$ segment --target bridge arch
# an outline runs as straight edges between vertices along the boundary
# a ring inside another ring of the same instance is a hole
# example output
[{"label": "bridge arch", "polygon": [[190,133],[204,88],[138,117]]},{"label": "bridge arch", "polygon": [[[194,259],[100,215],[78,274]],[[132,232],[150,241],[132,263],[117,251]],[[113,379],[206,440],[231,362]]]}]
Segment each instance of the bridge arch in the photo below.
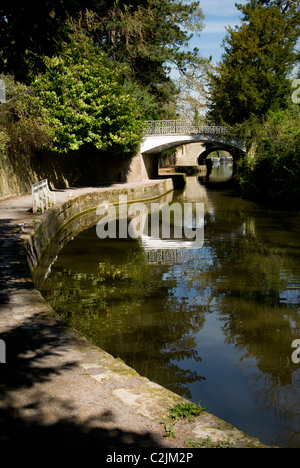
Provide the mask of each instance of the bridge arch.
[{"label": "bridge arch", "polygon": [[219,151],[225,151],[231,154],[232,157],[234,157],[234,153],[232,150],[232,148],[226,148],[222,145],[214,145],[207,148],[199,155],[198,160],[198,165],[204,165],[206,159],[211,153]]},{"label": "bridge arch", "polygon": [[213,125],[194,126],[188,122],[180,121],[150,121],[145,123],[145,136],[141,145],[141,153],[147,155],[158,154],[169,149],[188,144],[200,142],[215,146],[223,150],[228,151],[233,148],[240,151],[245,152],[246,150],[243,143],[225,136],[228,130],[224,127]]},{"label": "bridge arch", "polygon": [[228,135],[228,129],[224,127],[213,124],[209,122],[202,125],[193,125],[191,122],[174,120],[175,121],[150,121],[144,122],[144,135],[136,161],[132,165],[131,172],[137,171],[141,180],[149,180],[157,177],[158,173],[158,155],[166,150],[195,143],[203,143],[208,151],[212,147],[217,147],[232,154],[233,150],[239,153],[246,153],[246,148],[242,142],[232,139]]}]

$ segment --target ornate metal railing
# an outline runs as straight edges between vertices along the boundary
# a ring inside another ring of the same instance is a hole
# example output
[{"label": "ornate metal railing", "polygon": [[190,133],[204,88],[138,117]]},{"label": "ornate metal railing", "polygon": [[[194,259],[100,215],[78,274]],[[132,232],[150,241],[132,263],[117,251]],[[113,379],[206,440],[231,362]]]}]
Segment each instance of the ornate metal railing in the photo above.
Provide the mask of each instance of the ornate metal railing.
[{"label": "ornate metal railing", "polygon": [[148,121],[144,122],[144,130],[145,136],[157,135],[192,134],[202,134],[225,135],[227,132],[226,127],[221,126],[208,122],[203,123],[203,125],[195,125],[187,121],[175,120],[166,120],[162,121]]}]

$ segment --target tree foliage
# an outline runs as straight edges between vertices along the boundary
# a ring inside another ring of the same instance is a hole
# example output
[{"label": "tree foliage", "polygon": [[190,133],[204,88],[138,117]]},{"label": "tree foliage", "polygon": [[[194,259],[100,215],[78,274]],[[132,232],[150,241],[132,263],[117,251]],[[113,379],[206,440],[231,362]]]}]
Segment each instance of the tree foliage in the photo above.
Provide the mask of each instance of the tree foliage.
[{"label": "tree foliage", "polygon": [[178,69],[182,75],[191,76],[199,74],[199,70],[203,70],[206,62],[200,55],[198,49],[191,50],[187,47],[194,33],[200,34],[203,27],[203,14],[198,1],[194,1],[187,3],[181,0],[146,0],[144,1],[134,1],[112,2],[107,9],[107,2],[99,1],[92,11],[86,13],[85,19],[87,28],[93,32],[96,44],[105,51],[110,58],[118,62],[127,64],[130,71],[130,79],[134,80],[140,87],[154,97],[157,104],[156,111],[150,118],[173,118],[175,114],[175,99],[180,91],[170,76],[171,67]]},{"label": "tree foliage", "polygon": [[244,195],[253,199],[266,201],[275,203],[281,207],[290,207],[298,209],[300,205],[300,117],[298,105],[291,105],[288,109],[280,110],[276,112],[270,111],[262,123],[254,127],[253,131],[254,135],[253,152],[249,152],[246,158],[242,160],[239,169],[240,185]]},{"label": "tree foliage", "polygon": [[142,135],[140,119],[141,111],[140,104],[136,94],[136,86],[124,82],[124,67],[109,62],[103,52],[95,48],[91,39],[80,28],[73,31],[71,42],[63,47],[62,52],[58,57],[48,59],[47,72],[36,79],[33,85],[45,108],[49,110],[51,123],[55,129],[54,144],[54,150],[61,152],[67,152],[88,145],[102,151],[112,150],[116,153],[131,154],[137,144],[141,141]]},{"label": "tree foliage", "polygon": [[231,127],[231,135],[245,141],[249,151],[238,167],[238,177],[243,194],[250,198],[275,202],[281,206],[300,206],[300,169],[299,165],[300,139],[299,106],[292,105],[292,75],[299,60],[297,45],[299,37],[300,15],[299,2],[287,0],[251,0],[245,5],[236,5],[243,15],[241,27],[229,28],[224,44],[225,50],[221,61],[218,65],[215,72],[210,74],[210,117]]},{"label": "tree foliage", "polygon": [[261,119],[270,110],[277,110],[285,106],[287,97],[291,95],[291,83],[288,77],[300,56],[295,47],[299,37],[300,14],[297,2],[263,0],[265,1],[252,0],[244,6],[239,4],[238,8],[243,14],[241,27],[228,28],[228,34],[224,42],[225,51],[221,62],[218,66],[216,72],[210,76],[210,113],[212,118],[230,125],[241,124],[254,118]]},{"label": "tree foliage", "polygon": [[176,66],[186,76],[198,73],[204,63],[197,49],[189,50],[187,46],[194,33],[200,34],[203,26],[203,15],[198,1],[172,0],[30,0],[23,6],[9,0],[0,6],[0,73],[9,74],[24,85],[33,87],[49,116],[54,133],[54,150],[61,152],[78,149],[86,145],[105,151],[129,154],[142,137],[138,120],[172,118],[176,117],[176,100],[179,90],[169,73],[172,66]]},{"label": "tree foliage", "polygon": [[29,84],[32,77],[37,73],[44,70],[44,56],[51,56],[58,53],[63,42],[68,38],[69,32],[67,23],[68,15],[72,16],[77,15],[81,8],[80,0],[28,0],[22,3],[11,0],[1,2],[0,11],[0,73],[13,75],[17,81]]},{"label": "tree foliage", "polygon": [[34,92],[33,88],[16,81],[11,75],[0,75],[0,79],[5,81],[6,97],[6,102],[1,104],[0,109],[0,156],[7,152],[16,156],[21,153],[29,156],[31,151],[38,150],[51,146],[54,133],[49,121],[49,112],[42,104],[41,100]]},{"label": "tree foliage", "polygon": [[61,52],[63,45],[70,37],[69,18],[77,20],[81,15],[83,26],[93,33],[95,46],[103,51],[112,61],[128,64],[128,77],[156,99],[156,107],[153,106],[149,118],[174,117],[175,107],[175,100],[178,90],[169,74],[171,64],[186,74],[197,73],[203,62],[197,49],[189,50],[187,46],[193,34],[200,34],[203,27],[203,14],[198,1],[187,2],[183,0],[57,0],[29,0],[25,5],[18,5],[11,1],[5,2],[0,8],[0,73],[10,73],[18,80],[29,84],[37,73],[46,71],[44,57],[55,57]]}]

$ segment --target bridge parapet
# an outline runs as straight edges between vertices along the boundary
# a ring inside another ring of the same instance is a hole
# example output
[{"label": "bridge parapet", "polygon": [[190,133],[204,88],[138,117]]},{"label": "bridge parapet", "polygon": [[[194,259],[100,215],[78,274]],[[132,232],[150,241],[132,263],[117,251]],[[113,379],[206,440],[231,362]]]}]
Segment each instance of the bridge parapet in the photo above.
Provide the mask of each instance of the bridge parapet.
[{"label": "bridge parapet", "polygon": [[188,121],[176,120],[166,120],[162,121],[144,121],[144,132],[145,136],[160,135],[182,135],[186,134],[193,135],[193,134],[197,135],[202,134],[223,136],[228,132],[227,128],[219,125],[214,124],[210,122],[206,122],[202,125],[194,125]]}]

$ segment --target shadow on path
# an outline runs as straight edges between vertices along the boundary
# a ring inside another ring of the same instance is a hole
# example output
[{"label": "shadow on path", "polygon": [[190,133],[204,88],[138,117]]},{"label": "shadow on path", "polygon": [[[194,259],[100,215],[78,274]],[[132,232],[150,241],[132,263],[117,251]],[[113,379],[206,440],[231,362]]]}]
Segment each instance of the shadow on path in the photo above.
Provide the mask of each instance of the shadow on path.
[{"label": "shadow on path", "polygon": [[[131,448],[142,448],[161,447],[156,434],[148,432],[124,431],[118,427],[118,415],[110,409],[103,408],[103,397],[99,391],[99,406],[89,418],[85,413],[78,415],[76,404],[68,394],[68,385],[66,385],[65,394],[60,394],[62,385],[70,378],[70,388],[73,393],[77,378],[78,384],[78,391],[81,395],[81,405],[83,400],[95,400],[94,395],[89,396],[89,382],[86,377],[82,377],[82,370],[75,361],[65,362],[59,359],[63,352],[64,345],[68,345],[68,340],[63,333],[64,325],[56,325],[54,330],[52,325],[47,323],[50,319],[46,317],[36,317],[32,320],[26,320],[19,326],[1,335],[7,346],[7,359],[6,364],[0,364],[0,447],[64,447]],[[79,389],[82,384],[84,389]],[[58,381],[62,375],[62,381]]]},{"label": "shadow on path", "polygon": [[146,430],[146,426],[141,428],[141,422],[135,427],[134,414],[128,426],[129,430],[124,430],[125,424],[119,408],[115,408],[112,400],[107,402],[102,386],[91,379],[81,377],[83,370],[74,356],[67,351],[72,349],[72,338],[67,332],[67,326],[57,317],[53,317],[52,309],[44,302],[31,280],[26,261],[26,252],[18,237],[18,230],[11,219],[0,219],[0,320],[1,340],[4,340],[6,348],[6,363],[0,363],[0,447],[87,447],[116,448],[157,447],[161,446],[157,433]]}]

